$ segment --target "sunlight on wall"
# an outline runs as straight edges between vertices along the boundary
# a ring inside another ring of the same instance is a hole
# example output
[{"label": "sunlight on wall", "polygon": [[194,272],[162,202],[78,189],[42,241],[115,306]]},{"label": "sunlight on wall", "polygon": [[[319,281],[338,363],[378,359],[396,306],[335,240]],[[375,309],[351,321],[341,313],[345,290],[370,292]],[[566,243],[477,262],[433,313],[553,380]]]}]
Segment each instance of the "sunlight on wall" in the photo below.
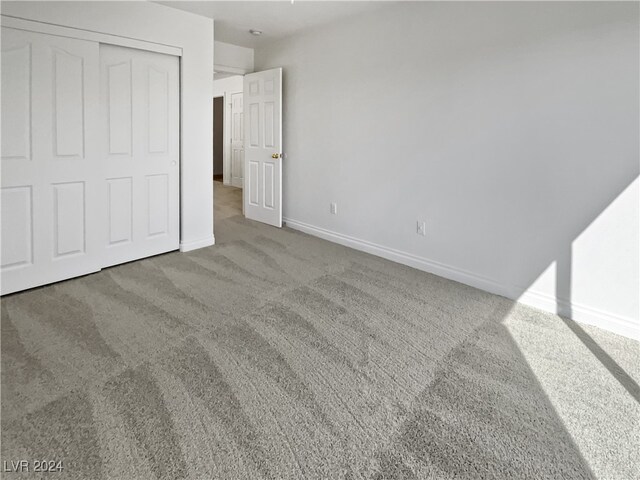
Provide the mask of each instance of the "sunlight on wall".
[{"label": "sunlight on wall", "polygon": [[640,179],[636,178],[572,243],[572,258],[571,301],[576,307],[586,303],[593,308],[611,312],[614,306],[620,317],[632,322],[638,323],[640,314],[639,297],[640,293],[639,272],[639,254],[640,244],[639,231]]},{"label": "sunlight on wall", "polygon": [[527,289],[522,288],[523,293],[517,298],[519,302],[572,318],[577,321],[589,324],[606,325],[609,330],[640,340],[640,260],[639,256],[640,244],[639,231],[640,179],[636,178],[627,188],[582,231],[561,256],[550,264]]}]

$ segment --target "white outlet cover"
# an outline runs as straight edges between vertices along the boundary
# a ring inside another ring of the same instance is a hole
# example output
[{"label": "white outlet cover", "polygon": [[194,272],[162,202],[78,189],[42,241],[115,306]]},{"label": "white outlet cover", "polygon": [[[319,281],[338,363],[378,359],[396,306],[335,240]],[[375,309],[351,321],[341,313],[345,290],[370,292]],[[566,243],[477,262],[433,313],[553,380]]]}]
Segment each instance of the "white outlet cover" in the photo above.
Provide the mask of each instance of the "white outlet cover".
[{"label": "white outlet cover", "polygon": [[426,236],[426,222],[422,221],[417,221],[417,234],[424,236]]},{"label": "white outlet cover", "polygon": [[337,214],[337,203],[331,203],[330,206],[330,213],[333,214]]}]

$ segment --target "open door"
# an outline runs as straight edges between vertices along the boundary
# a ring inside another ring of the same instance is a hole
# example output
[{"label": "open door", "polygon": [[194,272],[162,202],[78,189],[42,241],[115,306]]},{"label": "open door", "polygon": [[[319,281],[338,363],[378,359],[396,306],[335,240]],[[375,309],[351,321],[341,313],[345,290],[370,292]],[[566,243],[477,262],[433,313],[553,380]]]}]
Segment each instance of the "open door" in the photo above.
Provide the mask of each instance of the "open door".
[{"label": "open door", "polygon": [[278,227],[282,227],[282,68],[244,75],[244,140],[245,150],[244,189],[244,213],[247,218],[269,224]]}]

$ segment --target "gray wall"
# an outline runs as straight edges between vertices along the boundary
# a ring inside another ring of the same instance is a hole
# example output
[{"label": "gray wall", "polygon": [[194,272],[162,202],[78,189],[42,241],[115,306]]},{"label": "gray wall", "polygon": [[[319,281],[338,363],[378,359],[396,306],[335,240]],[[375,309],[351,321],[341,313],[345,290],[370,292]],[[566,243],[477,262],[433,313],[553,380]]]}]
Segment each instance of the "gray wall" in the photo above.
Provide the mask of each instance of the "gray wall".
[{"label": "gray wall", "polygon": [[[638,3],[541,2],[453,3],[402,3],[255,49],[256,71],[274,67],[284,67],[284,215],[293,226],[544,308],[628,334],[637,333],[638,307],[639,40]],[[416,220],[426,220],[427,236],[416,235]],[[329,202],[338,202],[338,215],[330,215]]]}]

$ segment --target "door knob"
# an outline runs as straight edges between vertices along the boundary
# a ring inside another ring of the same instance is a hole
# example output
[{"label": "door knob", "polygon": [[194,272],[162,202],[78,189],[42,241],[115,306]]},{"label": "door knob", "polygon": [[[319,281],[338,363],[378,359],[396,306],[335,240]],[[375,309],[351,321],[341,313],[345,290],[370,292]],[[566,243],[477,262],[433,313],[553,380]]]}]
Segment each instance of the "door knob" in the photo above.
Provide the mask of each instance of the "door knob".
[{"label": "door knob", "polygon": [[281,158],[282,156],[282,154],[278,153],[274,153],[273,155],[272,153],[272,158],[277,159],[277,158]]}]

